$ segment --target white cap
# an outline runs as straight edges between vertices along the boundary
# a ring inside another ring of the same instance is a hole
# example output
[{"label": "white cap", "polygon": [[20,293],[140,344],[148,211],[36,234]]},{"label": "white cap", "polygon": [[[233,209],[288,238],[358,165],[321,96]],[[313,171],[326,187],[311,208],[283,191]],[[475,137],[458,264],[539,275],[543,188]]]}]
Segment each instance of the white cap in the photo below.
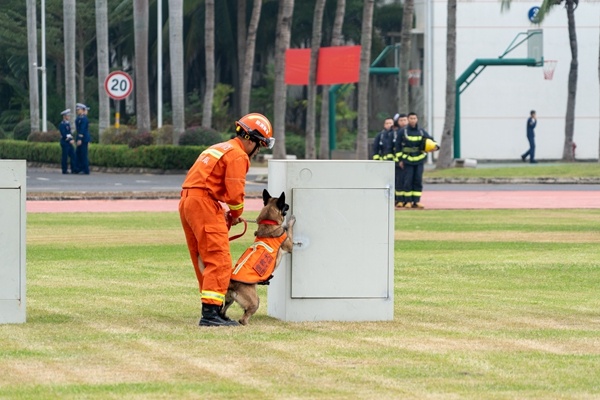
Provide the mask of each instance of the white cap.
[{"label": "white cap", "polygon": [[86,105],[82,103],[77,103],[76,106],[77,109],[86,109]]},{"label": "white cap", "polygon": [[63,111],[62,110],[61,115],[68,115],[72,112],[71,111],[70,109],[67,109]]}]

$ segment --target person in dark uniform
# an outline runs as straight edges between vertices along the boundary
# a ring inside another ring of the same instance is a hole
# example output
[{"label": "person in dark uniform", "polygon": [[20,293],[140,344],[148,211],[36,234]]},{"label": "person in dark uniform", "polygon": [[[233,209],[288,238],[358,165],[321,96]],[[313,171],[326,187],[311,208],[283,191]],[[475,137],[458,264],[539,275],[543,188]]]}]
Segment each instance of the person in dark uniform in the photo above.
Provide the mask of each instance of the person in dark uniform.
[{"label": "person in dark uniform", "polygon": [[408,120],[406,114],[396,114],[394,117],[394,122],[392,144],[394,156],[395,168],[395,203],[396,207],[403,207],[403,194],[402,190],[403,180],[403,170],[401,166],[401,139],[399,134],[408,124]]},{"label": "person in dark uniform", "polygon": [[79,174],[89,174],[88,145],[90,141],[89,126],[87,115],[87,106],[81,103],[77,103],[76,108],[78,115],[76,119],[77,141],[76,160],[77,158]]},{"label": "person in dark uniform", "polygon": [[529,147],[528,151],[521,155],[522,160],[524,163],[529,155],[530,163],[538,163],[535,159],[535,137],[534,130],[537,124],[536,114],[535,110],[530,111],[530,116],[527,121],[527,138],[529,143]]},{"label": "person in dark uniform", "polygon": [[61,166],[63,175],[69,173],[68,167],[70,162],[70,172],[75,174],[78,172],[73,145],[74,139],[71,132],[70,117],[71,109],[66,109],[60,113],[63,119],[59,125],[59,129],[61,136],[60,143],[62,152],[61,157]]},{"label": "person in dark uniform", "polygon": [[404,129],[400,131],[401,147],[401,151],[399,155],[399,164],[403,171],[403,180],[401,201],[404,208],[424,208],[420,202],[423,187],[422,180],[424,169],[424,165],[427,155],[425,151],[425,139],[433,139],[429,134],[418,126],[418,117],[416,113],[412,112],[408,114],[408,124]]},{"label": "person in dark uniform", "polygon": [[392,159],[393,155],[391,152],[390,134],[390,130],[393,126],[394,122],[392,118],[385,118],[383,128],[376,136],[373,143],[373,160],[385,160]]}]

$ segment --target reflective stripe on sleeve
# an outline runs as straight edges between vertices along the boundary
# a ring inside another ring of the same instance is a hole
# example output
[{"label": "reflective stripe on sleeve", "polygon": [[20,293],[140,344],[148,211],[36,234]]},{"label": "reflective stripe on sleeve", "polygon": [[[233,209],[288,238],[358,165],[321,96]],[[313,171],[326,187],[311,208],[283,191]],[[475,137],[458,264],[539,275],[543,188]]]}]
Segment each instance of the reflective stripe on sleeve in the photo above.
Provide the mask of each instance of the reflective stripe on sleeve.
[{"label": "reflective stripe on sleeve", "polygon": [[236,211],[244,208],[244,203],[239,204],[231,205],[233,204],[227,204],[230,210]]}]

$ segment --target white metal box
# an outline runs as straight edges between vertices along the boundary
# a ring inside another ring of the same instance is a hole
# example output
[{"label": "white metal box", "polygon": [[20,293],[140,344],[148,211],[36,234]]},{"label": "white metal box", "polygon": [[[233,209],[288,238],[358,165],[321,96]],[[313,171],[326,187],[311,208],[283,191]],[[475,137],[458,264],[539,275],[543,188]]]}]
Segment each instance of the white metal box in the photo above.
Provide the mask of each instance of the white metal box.
[{"label": "white metal box", "polygon": [[284,191],[290,208],[289,213],[296,216],[293,254],[285,256],[275,273],[268,289],[268,314],[284,321],[313,321],[324,320],[347,321],[372,321],[393,319],[394,301],[394,166],[393,162],[345,160],[270,160],[268,170],[268,189],[271,195],[277,197]]},{"label": "white metal box", "polygon": [[26,229],[26,160],[0,160],[0,323],[23,323],[26,319],[26,283],[25,279],[26,249],[25,233]]}]

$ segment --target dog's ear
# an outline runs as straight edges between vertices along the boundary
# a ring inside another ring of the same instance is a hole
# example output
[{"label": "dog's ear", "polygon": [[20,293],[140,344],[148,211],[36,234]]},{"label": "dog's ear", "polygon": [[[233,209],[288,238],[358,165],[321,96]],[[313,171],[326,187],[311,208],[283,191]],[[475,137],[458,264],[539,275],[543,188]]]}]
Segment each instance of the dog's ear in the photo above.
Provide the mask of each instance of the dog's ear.
[{"label": "dog's ear", "polygon": [[289,207],[285,202],[285,194],[283,191],[282,193],[278,199],[277,200],[277,208],[283,212],[281,213],[285,216],[286,210],[290,208]]},{"label": "dog's ear", "polygon": [[271,197],[267,189],[263,189],[263,193],[262,194],[264,206],[266,206],[268,202]]}]

